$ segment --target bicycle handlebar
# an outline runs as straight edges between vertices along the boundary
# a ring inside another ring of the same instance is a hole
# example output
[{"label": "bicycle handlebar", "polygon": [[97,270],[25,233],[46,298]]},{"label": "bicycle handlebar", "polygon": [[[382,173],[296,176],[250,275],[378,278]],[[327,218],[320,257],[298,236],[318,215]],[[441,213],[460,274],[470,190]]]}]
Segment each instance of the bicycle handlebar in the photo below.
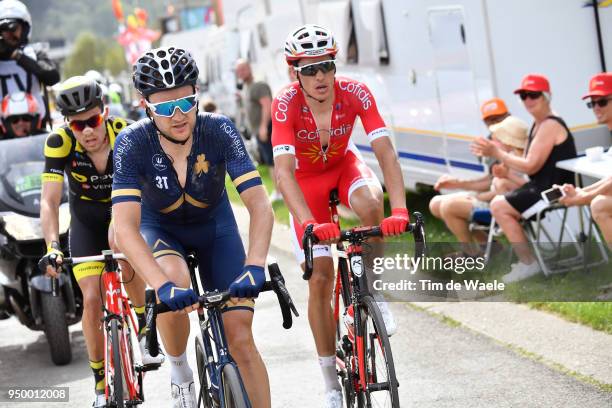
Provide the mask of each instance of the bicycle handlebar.
[{"label": "bicycle handlebar", "polygon": [[[268,266],[270,277],[270,281],[266,281],[261,292],[268,291],[273,291],[276,293],[283,318],[283,326],[286,330],[292,327],[292,312],[297,318],[299,314],[285,285],[284,279],[277,264],[273,263]],[[214,307],[223,303],[230,299],[230,294],[228,290],[220,292],[216,291],[206,293],[199,297],[198,302],[201,307],[207,308]],[[168,312],[172,310],[164,303],[157,303],[154,307],[154,313],[153,318],[157,314]]]},{"label": "bicycle handlebar", "polygon": [[[381,226],[371,226],[369,227],[358,227],[341,231],[339,241],[346,241],[355,244],[359,244],[369,237],[383,237]],[[313,245],[318,243],[318,239],[313,232],[313,224],[307,226],[302,239],[303,249],[305,257],[305,266],[303,276],[303,280],[309,280],[312,274],[313,268]],[[421,212],[414,212],[413,217],[416,222],[407,224],[405,231],[412,233],[416,244],[415,252],[415,256],[424,255],[426,249],[425,238],[424,220]]]}]

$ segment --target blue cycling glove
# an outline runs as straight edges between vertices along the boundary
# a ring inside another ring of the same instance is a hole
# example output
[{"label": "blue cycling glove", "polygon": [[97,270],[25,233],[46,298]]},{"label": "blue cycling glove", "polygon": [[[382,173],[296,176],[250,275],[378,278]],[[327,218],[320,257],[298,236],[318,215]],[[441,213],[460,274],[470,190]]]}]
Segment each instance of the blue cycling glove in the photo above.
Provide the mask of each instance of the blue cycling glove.
[{"label": "blue cycling glove", "polygon": [[243,269],[243,273],[230,284],[229,289],[231,297],[242,298],[256,298],[262,289],[265,282],[265,272],[263,267],[254,265],[245,265]]},{"label": "blue cycling glove", "polygon": [[198,302],[198,298],[194,291],[190,288],[180,288],[170,281],[166,281],[157,291],[157,294],[160,301],[167,305],[172,311],[181,310]]}]

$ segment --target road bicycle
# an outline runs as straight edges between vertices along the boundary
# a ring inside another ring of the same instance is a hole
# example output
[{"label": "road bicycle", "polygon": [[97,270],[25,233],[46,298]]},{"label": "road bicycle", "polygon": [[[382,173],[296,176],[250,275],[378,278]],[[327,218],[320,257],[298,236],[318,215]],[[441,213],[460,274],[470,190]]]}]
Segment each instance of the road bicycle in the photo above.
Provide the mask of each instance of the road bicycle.
[{"label": "road bicycle", "polygon": [[[222,309],[230,298],[229,291],[216,291],[206,292],[201,295],[195,271],[198,263],[194,253],[189,253],[187,259],[193,289],[199,297],[199,304],[202,309],[197,310],[201,334],[195,338],[196,357],[200,387],[197,406],[220,408],[251,408],[250,402],[236,364],[230,355],[225,335],[222,317]],[[268,268],[270,280],[265,283],[262,291],[274,291],[277,295],[283,318],[283,326],[286,330],[292,327],[292,313],[297,317],[299,315],[291,297],[285,286],[285,282],[277,263],[269,263]],[[150,354],[155,358],[159,349],[155,320],[157,314],[170,311],[169,307],[162,303],[155,304],[155,293],[150,289],[147,294],[147,343]]]},{"label": "road bicycle", "polygon": [[[336,362],[337,370],[347,408],[386,407],[396,408],[400,406],[398,391],[399,383],[396,376],[391,347],[386,329],[378,304],[370,292],[363,257],[363,247],[368,245],[367,240],[372,237],[382,237],[382,229],[378,226],[360,227],[342,231],[337,245],[338,255],[338,264],[333,299],[333,314],[336,325]],[[416,211],[413,215],[415,222],[407,225],[406,231],[413,234],[415,242],[415,256],[424,255],[426,250],[424,223],[422,215]],[[313,245],[318,242],[313,232],[313,226],[309,225],[306,229],[303,238],[303,246],[305,257],[304,279],[309,280],[313,270]],[[330,194],[329,204],[333,222],[340,227],[337,207],[339,203],[337,190],[333,190]],[[346,323],[341,325],[340,319],[341,306]],[[349,244],[345,250],[344,241]]]},{"label": "road bicycle", "polygon": [[104,323],[105,363],[104,367],[106,383],[105,387],[106,407],[114,408],[134,407],[144,402],[143,382],[144,372],[157,369],[162,364],[154,364],[140,365],[135,363],[132,340],[132,332],[137,333],[137,325],[130,307],[128,298],[122,289],[122,284],[116,260],[126,260],[125,255],[115,253],[111,250],[105,250],[98,256],[63,258],[63,266],[74,265],[87,262],[104,262],[104,271],[100,276],[100,295],[103,300]]}]

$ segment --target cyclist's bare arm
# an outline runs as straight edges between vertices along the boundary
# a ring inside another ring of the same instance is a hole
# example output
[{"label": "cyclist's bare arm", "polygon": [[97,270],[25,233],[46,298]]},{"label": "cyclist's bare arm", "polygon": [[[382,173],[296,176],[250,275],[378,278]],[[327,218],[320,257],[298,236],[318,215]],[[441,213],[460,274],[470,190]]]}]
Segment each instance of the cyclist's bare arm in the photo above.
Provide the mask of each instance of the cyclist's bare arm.
[{"label": "cyclist's bare arm", "polygon": [[41,225],[44,238],[48,247],[53,241],[59,242],[59,209],[61,202],[63,187],[63,182],[53,181],[46,181],[42,183],[42,188],[40,210]]},{"label": "cyclist's bare arm", "polygon": [[303,194],[295,178],[295,156],[290,154],[284,154],[275,157],[274,171],[277,187],[281,192],[289,210],[297,219],[294,221],[301,225],[304,222],[314,218],[307,205]]},{"label": "cyclist's bare arm", "polygon": [[383,173],[384,181],[388,193],[391,208],[406,208],[405,191],[402,173],[398,158],[390,139],[387,137],[381,137],[373,141],[371,145]]},{"label": "cyclist's bare arm", "polygon": [[120,250],[125,254],[131,265],[140,276],[152,287],[157,291],[168,279],[163,272],[161,268],[154,259],[150,249],[144,240],[140,233],[141,206],[140,202],[127,201],[114,204],[112,209],[113,213],[113,224],[115,231],[115,241]]},{"label": "cyclist's bare arm", "polygon": [[249,235],[249,243],[247,256],[245,264],[252,265],[264,266],[266,262],[266,257],[269,249],[274,219],[272,208],[264,187],[261,185],[245,189],[240,196],[248,211],[250,216]]}]

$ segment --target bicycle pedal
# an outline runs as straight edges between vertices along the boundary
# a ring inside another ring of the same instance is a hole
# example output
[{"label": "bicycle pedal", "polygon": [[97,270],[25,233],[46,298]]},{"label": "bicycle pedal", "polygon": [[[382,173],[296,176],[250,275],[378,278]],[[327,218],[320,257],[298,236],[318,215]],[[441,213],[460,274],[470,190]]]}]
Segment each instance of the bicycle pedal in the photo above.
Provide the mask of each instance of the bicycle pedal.
[{"label": "bicycle pedal", "polygon": [[161,366],[163,364],[151,363],[153,364],[141,365],[136,366],[135,370],[138,372],[145,372],[158,370]]}]

